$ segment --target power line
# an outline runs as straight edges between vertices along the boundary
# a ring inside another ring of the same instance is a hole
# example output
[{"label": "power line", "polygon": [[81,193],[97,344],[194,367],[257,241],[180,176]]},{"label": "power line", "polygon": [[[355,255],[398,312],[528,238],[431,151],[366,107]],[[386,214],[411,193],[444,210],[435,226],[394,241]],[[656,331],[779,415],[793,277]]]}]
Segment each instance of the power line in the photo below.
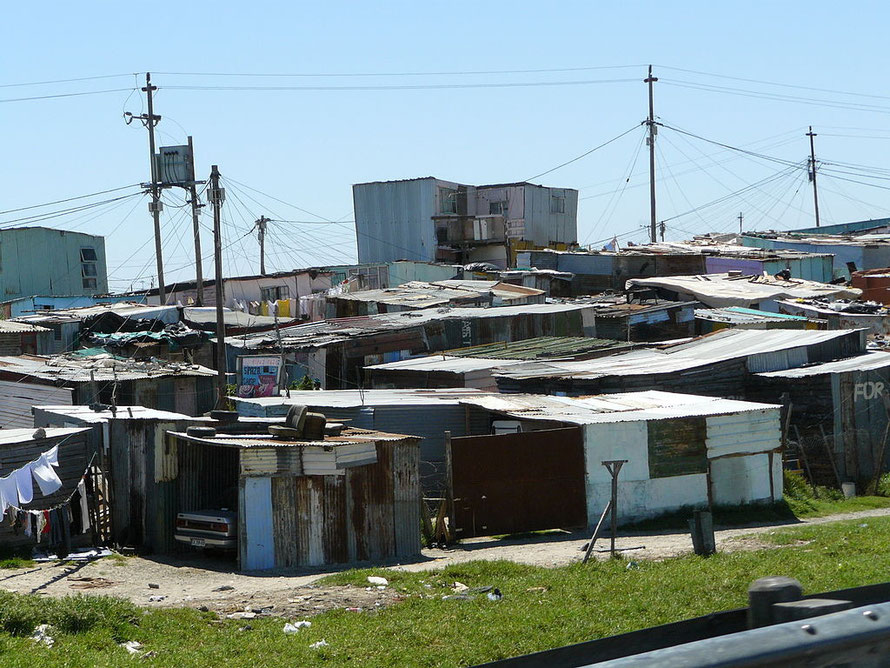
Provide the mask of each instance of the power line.
[{"label": "power line", "polygon": [[622,79],[513,82],[430,84],[382,85],[315,86],[234,86],[167,85],[162,88],[169,90],[204,91],[378,91],[401,90],[442,90],[465,89],[508,88],[535,87],[548,87],[624,83],[636,82],[636,79]]},{"label": "power line", "polygon": [[66,79],[51,80],[34,82],[0,84],[0,88],[21,87],[66,83],[113,78],[129,77],[135,75],[135,73],[123,73],[119,74],[114,74],[91,76]]},{"label": "power line", "polygon": [[380,77],[437,76],[485,75],[498,74],[518,74],[571,72],[619,69],[631,69],[645,66],[643,65],[615,65],[613,66],[596,66],[561,68],[498,70],[408,72],[369,72],[347,73],[232,73],[210,72],[156,72],[160,75],[177,76],[245,77],[268,78],[321,78]]},{"label": "power line", "polygon": [[68,198],[31,206],[21,207],[4,211],[0,211],[0,215],[2,215],[54,205],[87,198],[140,186],[140,184],[132,184],[126,186],[118,187],[83,195]]},{"label": "power line", "polygon": [[142,195],[141,191],[113,198],[56,211],[33,215],[4,221],[0,221],[0,227],[8,226],[12,224],[21,222],[30,223],[38,222],[75,213],[140,195]]},{"label": "power line", "polygon": [[54,94],[28,97],[0,99],[0,103],[8,103],[28,101],[39,100],[74,97],[117,92],[128,92],[135,91],[135,88],[118,88],[116,89],[109,89],[58,94]]},{"label": "power line", "polygon": [[718,78],[779,87],[791,88],[795,89],[837,94],[878,99],[886,99],[890,100],[890,96],[845,91],[815,87],[798,85],[754,79],[738,77],[727,75],[674,67],[663,65],[658,65],[659,68],[681,72],[696,74]]},{"label": "power line", "polygon": [[687,81],[667,79],[663,81],[666,85],[710,92],[726,93],[739,96],[798,103],[831,108],[880,113],[890,113],[890,107],[858,103],[809,98],[804,97],[726,87]]},{"label": "power line", "polygon": [[577,161],[610,144],[637,129],[640,125],[634,125],[634,126],[613,138],[559,165],[529,178],[525,179],[525,181],[531,181]]}]

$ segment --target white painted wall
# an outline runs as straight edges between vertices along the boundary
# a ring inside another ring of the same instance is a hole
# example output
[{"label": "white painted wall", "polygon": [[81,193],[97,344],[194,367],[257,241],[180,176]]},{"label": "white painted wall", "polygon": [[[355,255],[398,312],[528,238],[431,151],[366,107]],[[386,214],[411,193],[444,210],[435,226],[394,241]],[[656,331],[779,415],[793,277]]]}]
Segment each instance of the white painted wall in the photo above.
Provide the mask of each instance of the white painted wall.
[{"label": "white painted wall", "polygon": [[[611,496],[611,477],[601,461],[627,459],[619,475],[618,502],[619,522],[625,523],[653,517],[685,507],[705,507],[708,502],[707,474],[697,474],[651,479],[648,464],[648,424],[644,421],[584,425],[584,436],[588,524],[594,526]],[[781,444],[779,407],[733,414],[706,417],[706,446],[711,469],[714,504],[725,505],[780,500],[782,496],[782,474],[781,453],[775,452],[770,466],[769,451],[777,451]],[[773,484],[771,497],[770,478]]]}]

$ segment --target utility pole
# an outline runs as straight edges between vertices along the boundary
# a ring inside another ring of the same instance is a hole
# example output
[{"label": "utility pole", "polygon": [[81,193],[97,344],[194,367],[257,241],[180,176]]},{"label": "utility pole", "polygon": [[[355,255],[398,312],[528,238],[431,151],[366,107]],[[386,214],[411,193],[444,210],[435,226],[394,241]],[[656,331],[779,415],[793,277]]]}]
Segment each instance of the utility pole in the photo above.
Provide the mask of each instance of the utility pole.
[{"label": "utility pole", "polygon": [[665,221],[661,221],[659,224],[659,228],[660,238],[661,242],[664,242],[665,238],[666,226]]},{"label": "utility pole", "polygon": [[648,141],[650,152],[650,237],[651,244],[656,242],[656,197],[655,174],[655,142],[657,131],[654,114],[654,96],[653,85],[658,79],[652,75],[652,66],[649,65],[648,72],[648,77],[643,81],[648,84],[649,104],[649,113],[647,123],[649,132]]},{"label": "utility pole", "polygon": [[154,128],[162,117],[154,115],[152,92],[158,89],[151,84],[150,73],[146,72],[146,86],[141,89],[147,94],[147,118],[143,121],[148,130],[149,136],[151,171],[151,185],[152,201],[149,207],[153,217],[154,225],[155,245],[159,294],[159,301],[162,306],[166,303],[165,284],[163,272],[163,266],[160,221],[160,213],[163,206],[160,200],[160,188],[158,182]]},{"label": "utility pole", "polygon": [[192,156],[192,178],[189,187],[189,191],[191,199],[195,252],[196,286],[196,302],[198,306],[203,306],[204,302],[202,256],[201,250],[200,227],[199,216],[200,210],[204,205],[199,203],[194,175],[194,157],[192,136],[188,136],[188,141],[189,151]]},{"label": "utility pole", "polygon": [[272,221],[263,215],[259,219],[255,221],[255,225],[258,231],[258,235],[260,251],[260,274],[264,276],[266,275],[265,262],[265,256],[264,247],[266,227],[267,223]]},{"label": "utility pole", "polygon": [[213,207],[213,222],[214,244],[217,340],[216,356],[218,397],[216,407],[221,409],[225,405],[226,389],[226,368],[225,327],[223,309],[224,296],[223,289],[221,233],[221,207],[225,199],[225,190],[219,187],[219,173],[217,165],[212,165],[210,181],[209,200]]},{"label": "utility pole", "polygon": [[741,211],[738,216],[739,224],[739,234],[741,235],[743,232],[743,214]]},{"label": "utility pole", "polygon": [[809,132],[805,134],[810,138],[811,155],[809,161],[809,178],[813,185],[814,205],[816,227],[820,227],[820,219],[817,190],[816,173],[817,169],[814,148],[814,137],[818,135],[812,131],[812,126],[809,126]]}]

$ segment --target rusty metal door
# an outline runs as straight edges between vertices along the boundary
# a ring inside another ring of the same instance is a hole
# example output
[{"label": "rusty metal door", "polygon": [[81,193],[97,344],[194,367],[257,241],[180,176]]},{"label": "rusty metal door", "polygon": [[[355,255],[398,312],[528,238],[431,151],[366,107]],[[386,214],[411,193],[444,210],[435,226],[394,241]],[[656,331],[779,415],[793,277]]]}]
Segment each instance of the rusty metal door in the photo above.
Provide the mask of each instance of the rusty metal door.
[{"label": "rusty metal door", "polygon": [[447,454],[449,461],[449,484],[452,502],[451,516],[455,533],[458,538],[512,533],[557,528],[586,526],[585,473],[582,431],[580,427],[573,427],[493,436],[459,437],[451,439]]}]

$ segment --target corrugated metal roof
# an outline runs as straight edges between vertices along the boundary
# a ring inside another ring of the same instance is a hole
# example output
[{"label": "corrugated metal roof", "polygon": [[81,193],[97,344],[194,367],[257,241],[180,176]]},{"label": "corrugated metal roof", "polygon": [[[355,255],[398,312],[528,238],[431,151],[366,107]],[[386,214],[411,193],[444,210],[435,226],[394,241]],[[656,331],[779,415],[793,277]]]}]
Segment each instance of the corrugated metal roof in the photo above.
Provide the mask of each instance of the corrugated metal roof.
[{"label": "corrugated metal roof", "polygon": [[478,389],[450,388],[448,389],[388,389],[350,390],[292,391],[289,398],[285,396],[257,398],[248,398],[230,397],[235,404],[242,403],[265,407],[300,405],[334,408],[342,408],[444,404],[457,405],[462,398],[482,393]]},{"label": "corrugated metal roof", "polygon": [[762,330],[726,329],[688,342],[659,349],[643,349],[585,361],[551,362],[528,362],[496,370],[496,375],[513,378],[530,378],[559,377],[592,378],[670,373],[700,367],[716,362],[770,353],[782,352],[817,344],[848,336],[850,332],[863,330]]},{"label": "corrugated metal roof", "polygon": [[[333,319],[281,328],[282,345],[286,348],[321,346],[379,332],[403,330],[433,322],[457,319],[467,320],[493,318],[504,318],[542,314],[554,314],[589,309],[589,305],[547,303],[515,306],[479,307],[433,308],[404,312]],[[251,348],[278,344],[274,334],[265,333],[231,338],[225,343],[233,347]]]},{"label": "corrugated metal roof", "polygon": [[51,331],[49,328],[43,327],[30,323],[20,322],[9,320],[0,320],[0,333],[24,333],[47,332]]},{"label": "corrugated metal roof", "polygon": [[689,276],[665,276],[646,278],[632,278],[627,281],[626,287],[662,288],[683,295],[690,295],[708,306],[716,308],[730,306],[747,306],[758,301],[788,298],[803,298],[824,297],[854,299],[861,295],[861,290],[800,279],[794,279],[786,281],[765,276],[735,276],[728,274],[709,274]]},{"label": "corrugated metal roof", "polygon": [[215,437],[204,438],[192,436],[182,432],[167,432],[181,439],[224,447],[239,448],[280,448],[319,447],[328,448],[352,445],[362,443],[372,443],[390,441],[396,441],[418,438],[410,435],[395,434],[355,428],[345,428],[340,436],[334,436],[326,437],[322,440],[307,440],[291,441],[276,438],[268,434],[253,434],[247,435],[221,434]]},{"label": "corrugated metal roof", "polygon": [[[14,444],[30,442],[34,440],[34,434],[38,431],[34,428],[19,428],[17,429],[0,429],[0,446]],[[45,436],[41,436],[41,438],[51,439],[65,437],[75,434],[88,432],[89,428],[44,428]]]},{"label": "corrugated metal roof", "polygon": [[638,344],[614,340],[585,337],[566,337],[546,336],[512,342],[500,342],[444,351],[448,355],[454,357],[474,357],[504,360],[531,360],[545,358],[553,359],[560,358],[568,359],[597,351],[602,352],[610,350],[618,351],[638,347]]},{"label": "corrugated metal roof", "polygon": [[114,419],[155,420],[160,421],[204,421],[207,419],[192,417],[182,414],[139,406],[118,406],[114,414],[109,410],[94,411],[89,406],[79,405],[38,405],[33,407],[48,414],[73,419],[86,423],[99,423]]},{"label": "corrugated metal roof", "polygon": [[736,413],[780,408],[775,405],[658,391],[646,391],[578,397],[564,397],[545,395],[513,395],[493,394],[464,398],[461,403],[476,406],[515,418],[588,424],[651,420]]},{"label": "corrugated metal roof", "polygon": [[755,375],[770,378],[800,378],[825,374],[842,373],[853,371],[865,371],[890,367],[890,352],[880,352],[876,351],[850,358],[802,367],[794,369],[776,371],[760,373]]},{"label": "corrugated metal roof", "polygon": [[766,312],[742,307],[726,307],[728,308],[696,309],[694,313],[696,318],[719,322],[735,324],[748,324],[761,322],[806,321],[808,317]]},{"label": "corrugated metal roof", "polygon": [[442,355],[432,355],[427,357],[402,360],[394,362],[366,366],[365,369],[411,371],[426,372],[431,371],[451,373],[457,374],[500,367],[507,367],[514,364],[522,364],[521,360],[490,359],[473,357],[454,357]]},{"label": "corrugated metal roof", "polygon": [[77,382],[89,382],[92,375],[95,380],[124,381],[166,376],[216,376],[216,371],[201,366],[158,361],[142,362],[115,359],[108,355],[88,358],[78,358],[61,355],[50,356],[22,355],[0,357],[0,373],[6,373],[52,381]]},{"label": "corrugated metal roof", "polygon": [[[64,309],[56,309],[20,317],[29,321],[54,320],[61,318],[73,318],[81,320],[104,313],[112,312],[124,318],[145,319],[158,319],[175,322],[179,319],[178,307],[172,306],[149,305],[135,302],[113,302],[81,307],[76,307]],[[175,316],[173,320],[169,320],[171,316]]]}]

